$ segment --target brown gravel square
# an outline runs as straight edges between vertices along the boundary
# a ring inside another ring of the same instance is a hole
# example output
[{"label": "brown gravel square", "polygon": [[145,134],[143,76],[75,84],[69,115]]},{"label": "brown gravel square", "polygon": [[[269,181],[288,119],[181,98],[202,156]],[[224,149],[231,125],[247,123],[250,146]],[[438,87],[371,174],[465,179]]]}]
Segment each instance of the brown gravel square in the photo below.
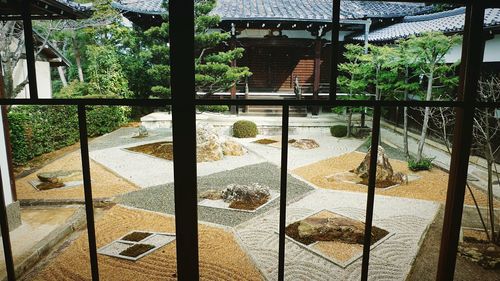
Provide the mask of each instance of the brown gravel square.
[{"label": "brown gravel square", "polygon": [[[36,190],[29,182],[38,179],[36,173],[62,170],[81,170],[81,160],[79,150],[60,158],[29,175],[20,179],[16,180],[16,187],[18,199],[84,199],[84,195],[83,186],[59,189],[55,189],[40,191]],[[116,175],[99,164],[91,160],[90,164],[92,183],[92,192],[94,198],[108,198],[134,191],[140,188],[126,180]]]},{"label": "brown gravel square", "polygon": [[[262,280],[261,274],[233,238],[233,234],[220,228],[199,224],[200,280]],[[176,243],[172,242],[155,252],[137,261],[129,261],[101,255],[98,256],[99,270],[101,280],[111,281],[166,280],[176,281]],[[174,217],[152,212],[126,208],[117,204],[96,221],[96,230],[97,248],[102,247],[123,236],[134,229],[142,229],[153,232],[160,232],[175,233],[175,224]],[[88,253],[88,243],[86,231],[83,231],[79,237],[65,248],[44,268],[37,272],[33,273],[29,280],[46,281],[52,280],[63,281],[71,281],[90,280],[90,267]]]},{"label": "brown gravel square", "polygon": [[[340,156],[327,159],[305,166],[295,169],[292,172],[319,187],[327,189],[352,191],[366,193],[368,188],[354,184],[341,181],[332,181],[327,178],[333,174],[348,171],[357,167],[362,161],[365,154],[358,152],[352,152]],[[419,199],[441,202],[446,201],[448,178],[448,174],[441,170],[434,168],[429,171],[421,171],[416,174],[422,178],[388,189],[376,189],[376,194],[381,195]],[[407,168],[407,163],[398,160],[390,159],[390,162],[395,172],[402,172],[406,174],[414,174]],[[477,188],[471,187],[480,206],[487,206],[487,195]],[[474,204],[469,192],[467,190],[465,198],[465,204],[470,206]],[[500,207],[500,203],[496,200],[494,205]]]}]

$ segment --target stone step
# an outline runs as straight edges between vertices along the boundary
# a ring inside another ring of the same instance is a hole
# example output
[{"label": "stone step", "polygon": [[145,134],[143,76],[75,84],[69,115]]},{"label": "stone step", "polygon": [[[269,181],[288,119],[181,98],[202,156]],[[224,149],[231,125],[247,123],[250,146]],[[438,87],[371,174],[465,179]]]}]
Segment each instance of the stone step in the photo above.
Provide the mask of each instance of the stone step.
[{"label": "stone step", "polygon": [[[243,115],[264,116],[281,116],[283,111],[281,106],[248,106],[248,110],[244,113],[242,113]],[[295,117],[302,117],[307,116],[307,109],[306,107],[298,106],[291,106],[289,109],[289,115]]]}]

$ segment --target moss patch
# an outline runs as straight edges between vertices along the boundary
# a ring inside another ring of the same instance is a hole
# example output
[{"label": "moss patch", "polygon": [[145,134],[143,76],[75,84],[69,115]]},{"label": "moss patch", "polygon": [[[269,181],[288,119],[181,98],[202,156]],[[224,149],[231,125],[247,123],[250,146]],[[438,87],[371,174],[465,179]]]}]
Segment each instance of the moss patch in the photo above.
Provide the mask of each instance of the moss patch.
[{"label": "moss patch", "polygon": [[143,232],[135,232],[131,233],[122,238],[122,240],[129,241],[138,242],[142,240],[147,237],[151,236],[152,234],[153,233]]},{"label": "moss patch", "polygon": [[254,142],[254,143],[263,144],[265,145],[270,144],[277,143],[278,141],[270,139],[260,139],[255,141]]},{"label": "moss patch", "polygon": [[173,146],[172,142],[156,142],[158,143],[154,143],[137,146],[135,147],[127,148],[127,150],[142,153],[160,158],[172,161],[173,159]]},{"label": "moss patch", "polygon": [[121,252],[120,251],[120,255],[130,257],[136,257],[141,255],[154,248],[155,248],[155,246],[147,244],[136,244],[132,246]]},{"label": "moss patch", "polygon": [[230,203],[229,208],[244,210],[254,210],[261,206],[269,201],[269,198],[262,198],[261,200],[247,201],[234,201]]}]

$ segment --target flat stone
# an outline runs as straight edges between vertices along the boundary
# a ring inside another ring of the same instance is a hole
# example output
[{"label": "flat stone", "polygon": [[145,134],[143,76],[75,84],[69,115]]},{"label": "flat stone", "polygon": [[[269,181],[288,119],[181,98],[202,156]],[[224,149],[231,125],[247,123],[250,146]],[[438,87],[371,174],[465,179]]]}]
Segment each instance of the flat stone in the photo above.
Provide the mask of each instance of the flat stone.
[{"label": "flat stone", "polygon": [[53,189],[61,188],[65,186],[65,184],[61,182],[42,182],[37,185],[36,186],[37,189],[41,191]]},{"label": "flat stone", "polygon": [[37,176],[41,182],[52,183],[61,183],[80,180],[82,179],[82,175],[81,171],[75,170],[63,171],[65,170],[61,170],[57,171],[49,172],[38,173]]},{"label": "flat stone", "polygon": [[[304,244],[310,244],[316,241],[339,241],[349,243],[357,243],[362,244],[364,239],[364,223],[347,218],[340,217],[326,218],[310,217],[287,226],[287,229],[293,238]],[[297,231],[294,236],[292,232]]]},{"label": "flat stone", "polygon": [[311,139],[300,139],[296,140],[290,140],[291,146],[297,148],[305,150],[317,148],[319,147],[319,145],[315,140]]}]

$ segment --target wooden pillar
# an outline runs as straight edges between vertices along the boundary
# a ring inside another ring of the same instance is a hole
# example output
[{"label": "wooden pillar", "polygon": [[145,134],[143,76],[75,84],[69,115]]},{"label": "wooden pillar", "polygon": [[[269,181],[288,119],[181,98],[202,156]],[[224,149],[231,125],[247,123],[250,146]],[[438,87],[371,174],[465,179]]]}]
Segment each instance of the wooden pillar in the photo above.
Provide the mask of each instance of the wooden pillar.
[{"label": "wooden pillar", "polygon": [[[1,106],[0,114],[2,118],[4,133],[4,140],[0,140],[1,141],[5,141],[6,153],[7,160],[10,179],[12,198],[14,202],[17,201],[17,193],[14,173],[12,149],[11,141],[10,136],[10,130],[8,120],[8,106]],[[4,91],[4,82],[2,72],[2,64],[0,58],[0,99],[6,98]]]},{"label": "wooden pillar", "polygon": [[[230,42],[230,46],[231,50],[234,50],[236,47],[236,36],[232,34]],[[236,88],[236,84],[234,84],[230,91],[231,95],[231,99],[236,99],[236,93],[237,89]],[[238,110],[237,106],[233,105],[232,105],[230,109],[231,114],[238,114]],[[231,67],[237,67],[237,63],[236,60],[232,60],[231,63]]]},{"label": "wooden pillar", "polygon": [[[319,98],[320,83],[320,79],[321,55],[322,43],[320,37],[317,37],[315,41],[314,48],[315,48],[314,53],[314,68],[313,79],[314,77],[313,86],[313,99],[316,100]],[[319,107],[314,105],[313,110],[313,115],[318,115],[319,111]]]}]

